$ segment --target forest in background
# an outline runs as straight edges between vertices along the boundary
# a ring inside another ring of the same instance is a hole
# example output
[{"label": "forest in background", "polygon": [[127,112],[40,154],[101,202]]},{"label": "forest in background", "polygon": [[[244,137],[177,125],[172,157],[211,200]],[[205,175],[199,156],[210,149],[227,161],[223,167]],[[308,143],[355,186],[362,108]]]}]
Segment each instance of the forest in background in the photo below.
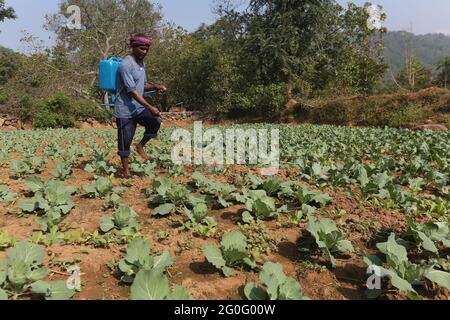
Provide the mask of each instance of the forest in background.
[{"label": "forest in background", "polygon": [[[156,40],[147,59],[149,80],[169,86],[168,105],[183,104],[189,109],[226,116],[249,115],[276,118],[284,109],[287,101],[294,99],[301,101],[395,93],[403,94],[432,86],[448,87],[450,71],[450,38],[439,35],[416,36],[403,32],[389,32],[385,29],[372,29],[368,27],[368,2],[364,7],[353,4],[343,7],[333,0],[309,0],[305,1],[281,0],[251,0],[246,10],[237,10],[236,0],[215,0],[214,9],[218,19],[212,25],[203,25],[191,34],[177,25],[166,23],[159,7],[147,0],[71,0],[69,5],[79,5],[83,19],[81,30],[71,30],[66,27],[65,11],[70,1],[62,1],[59,12],[47,15],[44,27],[55,34],[56,42],[52,48],[45,47],[42,41],[29,34],[22,39],[30,54],[21,55],[7,49],[0,49],[0,102],[5,112],[16,112],[23,121],[33,122],[36,127],[71,127],[79,119],[89,117],[104,118],[105,114],[94,107],[103,99],[96,85],[99,61],[111,55],[126,55],[126,40],[129,35],[143,32],[150,35]],[[15,18],[13,9],[4,7],[4,1],[0,0],[0,21]],[[370,123],[378,126],[384,123]]]},{"label": "forest in background", "polygon": [[442,59],[450,56],[450,36],[443,34],[430,34],[418,35],[405,31],[388,31],[384,38],[384,41],[386,49],[385,54],[385,58],[386,62],[392,70],[394,75],[398,75],[406,65],[406,61],[409,56],[414,55],[422,63],[425,68],[433,71],[433,73],[439,73],[437,67]]}]

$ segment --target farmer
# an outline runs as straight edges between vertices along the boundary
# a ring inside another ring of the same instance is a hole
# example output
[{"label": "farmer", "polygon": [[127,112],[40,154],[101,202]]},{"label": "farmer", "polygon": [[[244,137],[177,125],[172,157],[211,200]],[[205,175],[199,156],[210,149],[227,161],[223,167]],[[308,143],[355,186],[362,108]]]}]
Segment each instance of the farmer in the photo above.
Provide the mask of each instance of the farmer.
[{"label": "farmer", "polygon": [[152,43],[152,39],[144,35],[136,35],[128,39],[128,45],[131,50],[131,54],[126,57],[120,64],[117,82],[117,99],[115,103],[115,115],[117,119],[118,135],[118,147],[124,172],[124,177],[131,177],[131,173],[129,167],[129,162],[130,150],[137,126],[139,124],[145,127],[144,137],[136,146],[136,150],[141,157],[145,160],[149,159],[145,153],[144,148],[149,141],[156,138],[161,125],[160,112],[157,108],[149,104],[143,97],[145,91],[150,91],[157,90],[164,93],[167,90],[165,86],[147,84],[147,80],[144,61]]}]

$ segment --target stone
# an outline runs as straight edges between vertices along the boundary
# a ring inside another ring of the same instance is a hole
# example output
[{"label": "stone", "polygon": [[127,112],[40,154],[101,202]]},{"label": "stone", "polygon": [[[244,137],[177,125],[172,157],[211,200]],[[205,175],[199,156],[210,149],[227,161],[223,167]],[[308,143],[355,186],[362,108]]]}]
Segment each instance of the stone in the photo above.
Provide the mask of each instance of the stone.
[{"label": "stone", "polygon": [[85,122],[83,122],[82,124],[81,122],[80,129],[91,129],[92,127],[89,123]]},{"label": "stone", "polygon": [[0,119],[0,127],[2,127],[4,125],[5,121],[5,119],[1,118]]}]

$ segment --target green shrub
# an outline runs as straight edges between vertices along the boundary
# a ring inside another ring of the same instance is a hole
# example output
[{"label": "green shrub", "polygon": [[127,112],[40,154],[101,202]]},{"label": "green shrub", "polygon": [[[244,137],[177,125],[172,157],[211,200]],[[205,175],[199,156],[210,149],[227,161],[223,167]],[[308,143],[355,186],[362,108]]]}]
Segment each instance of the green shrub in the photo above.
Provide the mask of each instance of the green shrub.
[{"label": "green shrub", "polygon": [[75,126],[75,119],[73,115],[55,113],[55,112],[42,111],[37,114],[33,122],[33,127],[41,129],[46,128],[67,128]]},{"label": "green shrub", "polygon": [[19,116],[22,121],[29,121],[33,119],[33,116],[35,112],[35,104],[32,98],[28,95],[23,95],[20,99],[18,103],[19,107]]},{"label": "green shrub", "polygon": [[410,125],[420,123],[431,116],[432,116],[433,112],[429,107],[418,106],[409,106],[396,111],[391,113],[386,114],[386,118],[385,121],[388,126],[395,127],[406,127]]},{"label": "green shrub", "polygon": [[76,100],[61,93],[57,93],[43,103],[36,107],[37,111],[33,119],[33,126],[36,128],[66,128],[75,126],[77,118],[78,119],[84,120],[88,118],[94,118],[98,120],[105,120],[108,118],[108,114],[103,110],[96,109],[96,105],[93,101],[78,99]]},{"label": "green shrub", "polygon": [[234,57],[223,50],[223,44],[221,40],[215,38],[211,38],[206,41],[190,40],[189,45],[183,53],[177,63],[177,72],[170,84],[170,95],[177,96],[176,100],[181,101],[192,109],[197,110],[201,110],[226,112],[230,109],[228,100],[233,88],[237,82],[237,71],[234,64]]},{"label": "green shrub", "polygon": [[286,85],[282,84],[271,84],[269,85],[257,85],[250,87],[247,91],[240,93],[233,93],[231,99],[232,111],[242,113],[250,112],[253,114],[264,115],[273,114],[281,110],[289,99]]},{"label": "green shrub", "polygon": [[38,128],[57,128],[61,127],[66,128],[75,126],[75,122],[74,111],[71,99],[65,95],[60,93],[58,93],[49,98],[45,102],[40,104],[36,107],[37,111],[33,119],[33,127]]},{"label": "green shrub", "polygon": [[446,123],[444,123],[448,129],[449,127],[450,129],[450,118],[448,118],[443,121]]},{"label": "green shrub", "polygon": [[0,105],[8,103],[9,99],[9,95],[5,93],[0,93]]},{"label": "green shrub", "polygon": [[74,102],[74,107],[75,117],[78,119],[85,120],[88,118],[93,118],[100,121],[108,119],[109,115],[108,114],[105,110],[96,108],[98,104],[88,100],[78,100]]},{"label": "green shrub", "polygon": [[333,101],[329,103],[324,107],[317,109],[314,114],[314,121],[325,124],[329,124],[342,125],[347,124],[350,120],[350,113],[352,111],[348,108],[346,104],[341,101]]},{"label": "green shrub", "polygon": [[286,111],[290,114],[291,112],[298,120],[302,120],[305,121],[310,120],[311,117],[313,113],[312,107],[301,102],[294,106],[292,111],[288,110]]},{"label": "green shrub", "polygon": [[353,124],[365,126],[371,126],[410,127],[416,124],[423,123],[434,115],[439,112],[445,112],[450,105],[449,91],[432,88],[412,93],[406,93],[386,95],[364,96],[347,98],[343,97],[312,103],[317,106],[313,108],[296,107],[297,116],[317,124],[327,124],[344,125]]},{"label": "green shrub", "polygon": [[51,112],[69,114],[69,113],[73,113],[73,107],[71,101],[71,99],[67,96],[61,93],[58,93],[48,99],[44,106],[45,110]]},{"label": "green shrub", "polygon": [[271,113],[276,112],[283,108],[283,107],[289,99],[287,94],[287,90],[286,85],[282,84],[273,84],[265,86],[256,86],[254,89],[255,96],[257,105],[255,106],[261,108],[263,112],[265,111]]},{"label": "green shrub", "polygon": [[19,55],[12,50],[0,46],[0,85],[3,85],[7,83],[9,79],[13,77],[17,70],[19,65]]},{"label": "green shrub", "polygon": [[62,93],[57,93],[43,101],[35,101],[28,95],[22,96],[19,101],[19,115],[22,121],[28,121],[33,122],[33,128],[65,128],[74,127],[77,119],[84,120],[88,118],[93,118],[102,121],[108,119],[109,115],[103,109],[99,109],[96,107],[96,103],[85,99],[75,99]]}]

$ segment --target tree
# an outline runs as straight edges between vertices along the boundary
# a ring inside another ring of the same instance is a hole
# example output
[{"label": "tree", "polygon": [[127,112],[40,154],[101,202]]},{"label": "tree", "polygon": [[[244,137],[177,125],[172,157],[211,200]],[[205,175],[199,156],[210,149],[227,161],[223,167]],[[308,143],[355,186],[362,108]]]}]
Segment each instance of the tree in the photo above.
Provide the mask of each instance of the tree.
[{"label": "tree", "polygon": [[[59,13],[47,16],[46,28],[57,33],[57,47],[61,48],[60,52],[66,52],[60,57],[70,61],[71,66],[76,66],[77,76],[82,82],[94,85],[96,79],[99,60],[107,58],[111,55],[120,55],[127,52],[126,41],[129,36],[139,33],[145,33],[156,39],[160,37],[159,29],[162,18],[158,8],[148,0],[63,0],[60,5]],[[81,10],[81,30],[67,28],[65,14],[69,5],[77,5]]]},{"label": "tree", "polygon": [[6,19],[16,19],[17,17],[13,8],[11,7],[6,7],[4,0],[0,0],[0,22],[2,22]]},{"label": "tree", "polygon": [[251,0],[245,14],[247,32],[245,45],[246,57],[253,65],[256,72],[254,74],[264,83],[287,83],[290,92],[296,77],[302,77],[309,68],[311,58],[318,50],[330,15],[335,9],[334,1],[322,0],[308,0],[304,1],[290,0]]},{"label": "tree", "polygon": [[0,85],[3,85],[12,77],[18,66],[19,55],[12,50],[0,46]]},{"label": "tree", "polygon": [[412,55],[408,59],[405,68],[401,72],[399,76],[399,82],[405,87],[411,90],[423,89],[430,86],[432,74],[431,70],[426,69],[418,58]]},{"label": "tree", "polygon": [[[356,94],[372,94],[388,68],[384,60],[384,36],[387,30],[385,28],[377,29],[373,29],[369,27],[367,22],[369,18],[368,8],[371,4],[367,3],[363,6],[358,6],[350,2],[347,9],[340,14],[341,19],[337,32],[338,36],[330,36],[331,39],[335,38],[340,39],[335,43],[331,42],[331,48],[332,56],[337,65],[336,78],[339,79],[337,88],[348,87]],[[380,18],[383,22],[387,17],[383,13]]]},{"label": "tree", "polygon": [[149,82],[168,85],[169,91],[163,95],[151,96],[152,100],[150,102],[156,104],[163,112],[168,107],[187,103],[183,81],[187,72],[186,67],[181,61],[186,56],[188,56],[192,49],[191,42],[192,37],[189,36],[187,31],[180,27],[173,24],[167,24],[161,29],[161,33],[159,38],[155,40],[148,55],[147,62],[147,66],[150,72],[148,75]]},{"label": "tree", "polygon": [[185,39],[186,43],[184,49],[178,59],[172,66],[176,68],[177,74],[172,88],[185,103],[195,110],[220,111],[227,111],[230,109],[229,104],[229,100],[235,86],[239,81],[235,78],[239,76],[237,68],[236,57],[223,50],[224,44],[220,39],[211,37],[206,40],[200,40],[194,37],[190,36]]},{"label": "tree", "polygon": [[441,60],[440,60],[437,66],[437,70],[439,71],[438,78],[438,80],[443,87],[447,89],[450,78],[450,57],[445,57]]},{"label": "tree", "polygon": [[[328,88],[335,88],[338,93],[344,87],[350,88],[354,93],[368,93],[372,92],[386,70],[383,53],[382,36],[386,30],[369,29],[367,22],[370,17],[366,9],[368,4],[362,7],[352,4],[346,10],[334,0],[251,0],[246,10],[239,12],[233,9],[232,0],[221,0],[218,7],[222,17],[207,31],[222,35],[227,48],[230,42],[233,49],[240,56],[241,70],[247,74],[247,83],[262,84],[286,83],[290,96],[298,90],[298,86],[310,87],[314,91],[319,92]],[[385,19],[384,15],[380,18]]]}]

